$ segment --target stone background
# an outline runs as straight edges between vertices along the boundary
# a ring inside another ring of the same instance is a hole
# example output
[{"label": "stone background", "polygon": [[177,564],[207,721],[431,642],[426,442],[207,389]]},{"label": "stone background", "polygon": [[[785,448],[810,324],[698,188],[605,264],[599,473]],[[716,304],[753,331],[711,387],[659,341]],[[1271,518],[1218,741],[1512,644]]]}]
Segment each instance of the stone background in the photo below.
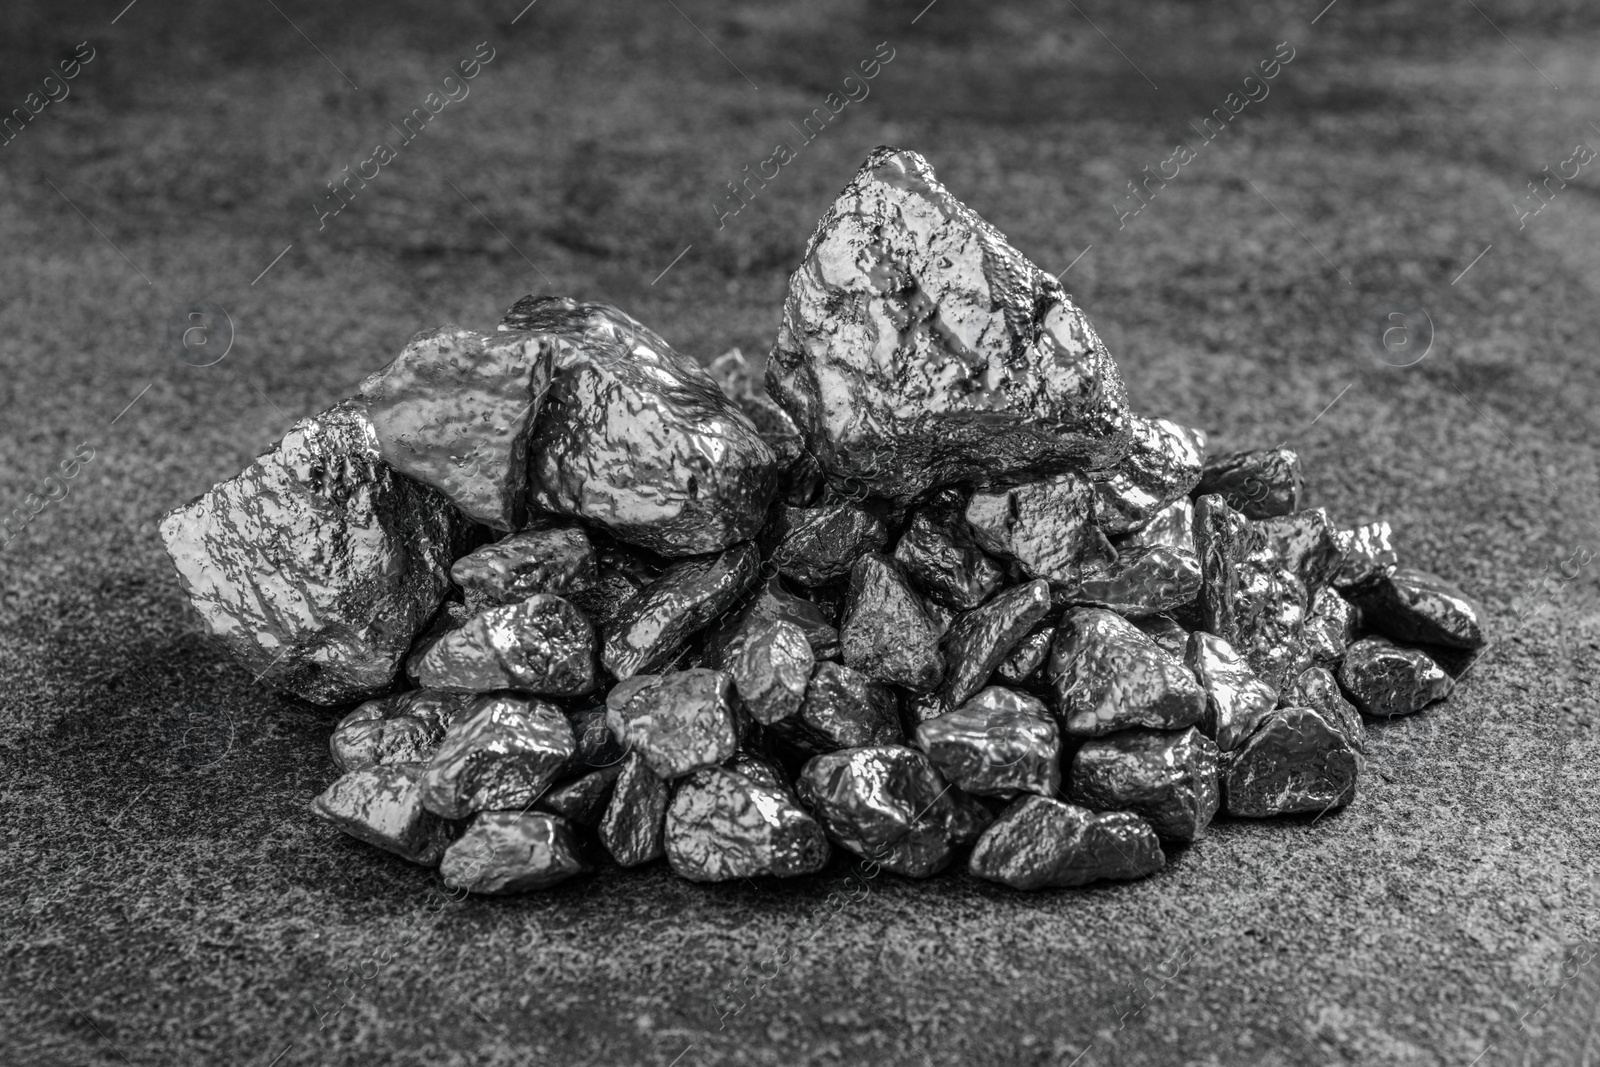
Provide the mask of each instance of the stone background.
[{"label": "stone background", "polygon": [[[16,107],[74,42],[89,39],[97,58],[0,156],[0,512],[17,508],[80,443],[95,450],[69,487],[0,550],[0,977],[0,1062],[39,1064],[1442,1064],[1596,1063],[1600,981],[1583,939],[1597,937],[1597,426],[1600,188],[1588,169],[1519,230],[1524,184],[1600,138],[1595,5],[1524,0],[1223,2],[755,2],[538,0],[450,5],[62,0],[9,3],[0,19],[0,106]],[[528,290],[613,300],[704,360],[735,344],[759,356],[773,340],[787,274],[825,205],[879,142],[922,150],[953,190],[1067,284],[1113,348],[1139,408],[1208,428],[1215,449],[1291,444],[1302,453],[1316,502],[1344,521],[1392,518],[1404,556],[1481,596],[1496,640],[1449,704],[1372,731],[1372,766],[1351,809],[1316,821],[1225,822],[1142,883],[1023,896],[955,873],[921,885],[882,876],[835,914],[827,902],[848,868],[784,886],[694,886],[654,868],[594,876],[542,895],[430,908],[435,877],[340,836],[306,810],[335,772],[324,746],[332,718],[268,693],[200,635],[155,535],[160,513],[237,471],[296,417],[337,401],[420,329],[451,321],[483,330]],[[496,53],[471,88],[320,231],[312,203],[484,40]],[[1296,58],[1144,211],[1119,226],[1114,203],[1284,40]],[[885,40],[895,59],[720,231],[714,203]],[[167,340],[167,317],[195,299],[225,307],[236,336],[220,363],[189,367]],[[1374,340],[1399,310],[1420,347],[1432,321],[1427,357],[1402,369],[1378,360]],[[724,990],[745,980],[760,992],[735,1016]]]}]

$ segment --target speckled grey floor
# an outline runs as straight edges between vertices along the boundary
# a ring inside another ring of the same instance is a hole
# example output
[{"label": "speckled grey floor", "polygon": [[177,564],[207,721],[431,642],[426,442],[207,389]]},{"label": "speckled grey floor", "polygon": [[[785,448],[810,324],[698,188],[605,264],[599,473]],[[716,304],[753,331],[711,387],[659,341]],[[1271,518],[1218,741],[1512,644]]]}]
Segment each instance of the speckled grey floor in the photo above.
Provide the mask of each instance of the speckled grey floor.
[{"label": "speckled grey floor", "polygon": [[[271,13],[247,26],[286,58],[265,65],[172,38],[171,63],[133,64],[143,5],[84,24],[106,52],[0,156],[0,513],[19,506],[83,442],[94,456],[0,554],[0,841],[0,1062],[23,1064],[632,1064],[1593,1064],[1600,985],[1581,939],[1600,936],[1596,874],[1597,425],[1600,201],[1588,169],[1518,230],[1524,183],[1599,140],[1594,18],[1573,4],[1535,16],[1529,4],[1385,5],[1300,3],[1004,4],[897,4],[588,6],[544,0],[511,26],[516,9],[344,36],[308,20],[326,62]],[[336,401],[419,329],[450,321],[485,328],[524,291],[613,299],[699,357],[771,344],[786,277],[813,222],[870,147],[887,141],[924,151],[950,187],[1065,281],[1113,347],[1140,408],[1209,428],[1216,448],[1290,443],[1302,451],[1316,501],[1346,520],[1391,517],[1405,556],[1481,596],[1496,640],[1448,704],[1373,731],[1371,769],[1352,808],[1316,821],[1224,822],[1146,882],[1023,896],[954,874],[920,885],[881,876],[836,912],[829,899],[848,869],[783,886],[693,886],[656,869],[602,873],[541,896],[430,908],[434,877],[341,837],[305,809],[335,772],[324,750],[330,718],[267,693],[204,639],[171,577],[154,529],[160,512],[232,474],[297,416]],[[312,203],[485,38],[497,52],[474,84],[319,232]],[[1295,52],[1270,89],[1119,229],[1127,181],[1156,164],[1286,39]],[[881,40],[894,50],[863,101],[853,102],[719,230],[725,183],[766,158]],[[237,328],[231,352],[213,367],[183,366],[165,342],[167,313],[196,297],[223,305]],[[1435,332],[1422,362],[1391,368],[1372,355],[1373,319],[1418,304]]]}]

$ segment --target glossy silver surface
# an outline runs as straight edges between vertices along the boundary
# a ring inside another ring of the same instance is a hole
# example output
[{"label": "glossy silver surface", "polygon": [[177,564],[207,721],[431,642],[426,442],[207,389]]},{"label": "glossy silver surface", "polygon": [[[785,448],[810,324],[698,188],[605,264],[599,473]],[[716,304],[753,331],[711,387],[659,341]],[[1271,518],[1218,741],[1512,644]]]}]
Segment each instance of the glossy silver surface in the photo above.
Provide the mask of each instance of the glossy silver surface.
[{"label": "glossy silver surface", "polygon": [[1223,787],[1225,810],[1232,816],[1263,817],[1299,813],[1319,813],[1349,804],[1354,798],[1362,759],[1348,737],[1311,708],[1283,708],[1272,712],[1238,750],[1223,756]]},{"label": "glossy silver surface", "polygon": [[415,666],[415,676],[422,686],[448,692],[485,692],[507,689],[538,695],[579,695],[593,689],[596,635],[589,621],[578,608],[559,596],[540,593],[516,603],[484,610],[458,629],[443,635],[428,648]]},{"label": "glossy silver surface", "polygon": [[478,697],[462,712],[429,762],[422,777],[422,799],[428,810],[448,819],[460,819],[479,811],[527,808],[556,780],[577,748],[571,725],[561,711],[547,702],[501,694]]},{"label": "glossy silver surface", "polygon": [[1447,696],[1454,687],[1454,681],[1433,659],[1420,650],[1400,647],[1381,637],[1367,637],[1350,645],[1336,673],[1341,687],[1361,712],[1374,717],[1387,718],[1412,714]]},{"label": "glossy silver surface", "polygon": [[509,894],[550,888],[588,869],[581,857],[579,842],[572,826],[559,816],[543,812],[494,811],[481,813],[472,819],[463,835],[446,851],[439,869],[446,887],[482,894]]},{"label": "glossy silver surface", "polygon": [[637,675],[618,683],[607,696],[607,722],[620,745],[641,756],[655,776],[670,781],[702,768],[721,764],[735,753],[739,738],[733,710],[733,677],[725,672],[697,668],[660,675]]},{"label": "glossy silver surface", "polygon": [[946,676],[942,691],[945,704],[957,708],[978,693],[1014,648],[1049,612],[1051,604],[1049,584],[1042,580],[1034,580],[1006,590],[979,607],[960,616],[944,637],[944,653],[947,661]]},{"label": "glossy silver surface", "polygon": [[424,866],[437,866],[455,832],[449,823],[424,807],[422,796],[423,767],[408,763],[377,766],[348,772],[329,786],[311,805],[314,812],[349,835]]},{"label": "glossy silver surface", "polygon": [[1106,811],[1128,810],[1144,818],[1161,838],[1186,841],[1194,840],[1207,828],[1219,808],[1218,748],[1208,737],[1193,727],[1179,731],[1132,729],[1087,741],[1074,754],[1067,774],[1069,799],[1090,809]]},{"label": "glossy silver surface", "polygon": [[1239,747],[1278,703],[1278,691],[1257,677],[1243,657],[1225,639],[1197,630],[1190,637],[1185,651],[1184,662],[1205,691],[1206,713],[1200,729],[1224,752]]},{"label": "glossy silver surface", "polygon": [[881,554],[871,553],[860,556],[850,570],[849,587],[839,629],[843,663],[877,682],[898,685],[916,694],[936,689],[945,674],[946,660],[940,649],[940,631],[915,592],[908,585],[894,562]]},{"label": "glossy silver surface", "polygon": [[691,637],[740,601],[759,578],[759,558],[755,546],[745,542],[717,556],[678,561],[625,605],[613,622],[605,628],[601,657],[604,667],[619,681],[666,665]]},{"label": "glossy silver surface", "polygon": [[802,803],[816,815],[832,842],[857,855],[874,860],[888,870],[913,878],[931,877],[949,865],[953,851],[951,819],[956,815],[948,784],[923,753],[901,745],[876,745],[848,749],[815,757],[806,764],[795,786]]},{"label": "glossy silver surface", "polygon": [[968,793],[1009,798],[1022,791],[1053,797],[1061,785],[1061,739],[1059,729],[1044,704],[1035,697],[996,686],[986,688],[957,709],[921,723],[916,729],[915,742],[949,782]]},{"label": "glossy silver surface", "polygon": [[1143,877],[1165,866],[1165,858],[1154,830],[1138,816],[1125,812],[1094,812],[1077,805],[1031,795],[1016,800],[976,842],[967,867],[974,876],[1024,890],[1085,885],[1102,879],[1127,880]]},{"label": "glossy silver surface", "polygon": [[1205,695],[1191,672],[1124,619],[1102,608],[1075,608],[1063,615],[1052,649],[1048,670],[1056,695],[1056,711],[1068,736],[1093,737],[1136,726],[1177,730],[1200,722],[1205,714]]},{"label": "glossy silver surface", "polygon": [[1112,467],[1094,476],[1096,522],[1108,536],[1141,530],[1168,507],[1188,495],[1200,480],[1205,452],[1205,434],[1167,419],[1129,415],[1130,447],[1126,455]]},{"label": "glossy silver surface", "polygon": [[711,882],[758,876],[790,877],[817,872],[826,865],[832,853],[821,825],[783,790],[763,784],[731,769],[719,767],[698,771],[680,783],[667,812],[664,836],[665,853],[674,873],[691,881]]}]

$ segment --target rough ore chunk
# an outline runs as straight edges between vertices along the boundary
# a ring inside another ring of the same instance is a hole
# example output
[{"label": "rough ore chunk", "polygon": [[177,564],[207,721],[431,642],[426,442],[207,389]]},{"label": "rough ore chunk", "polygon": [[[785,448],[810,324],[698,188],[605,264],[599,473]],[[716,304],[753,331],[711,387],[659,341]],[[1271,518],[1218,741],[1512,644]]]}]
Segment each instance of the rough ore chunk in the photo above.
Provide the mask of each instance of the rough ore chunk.
[{"label": "rough ore chunk", "polygon": [[380,695],[393,687],[414,638],[427,627],[450,588],[447,567],[469,544],[468,525],[444,495],[395,472],[381,460],[377,436],[356,402],[348,402],[295,423],[277,446],[264,452],[244,472],[163,517],[159,530],[182,585],[205,625],[259,682],[320,705],[348,703]]},{"label": "rough ore chunk", "polygon": [[385,463],[399,472],[440,490],[468,517],[502,531],[518,529],[525,519],[529,438],[549,391],[557,345],[553,338],[519,333],[480,334],[451,325],[417,334],[388,366],[363,380],[359,397],[375,430]]},{"label": "rough ore chunk", "polygon": [[576,826],[591,827],[596,825],[606,810],[614,784],[622,769],[621,760],[613,764],[589,771],[579,777],[550,789],[535,802],[535,808],[563,817]]},{"label": "rough ore chunk", "polygon": [[1341,686],[1359,710],[1366,715],[1385,718],[1411,714],[1448,695],[1454,684],[1450,676],[1425,653],[1419,650],[1399,647],[1380,637],[1368,637],[1349,646],[1336,674]]},{"label": "rough ore chunk", "polygon": [[930,877],[947,867],[953,855],[952,824],[956,808],[948,793],[950,787],[923,753],[899,745],[875,745],[819,755],[807,762],[796,784],[800,800],[815,814],[832,842],[893,872],[915,878]]},{"label": "rough ore chunk", "polygon": [[1197,631],[1190,635],[1184,659],[1205,692],[1206,711],[1202,726],[1204,733],[1215,741],[1218,749],[1225,752],[1239,747],[1278,703],[1278,692],[1257,677],[1239,653],[1224,639],[1203,631]]},{"label": "rough ore chunk", "polygon": [[578,695],[594,687],[595,634],[590,623],[579,609],[555,594],[536,594],[518,603],[483,610],[459,629],[443,635],[428,648],[416,665],[415,676],[423,686],[449,692],[484,692],[507,688],[540,695]]},{"label": "rough ore chunk", "polygon": [[717,556],[677,562],[624,606],[616,620],[606,629],[602,649],[602,663],[619,681],[638,673],[652,671],[669,663],[689,638],[739,602],[759,578],[759,555],[753,544],[738,545]]},{"label": "rough ore chunk", "polygon": [[1352,591],[1351,598],[1360,609],[1364,626],[1400,641],[1474,650],[1485,645],[1481,608],[1456,586],[1430,573],[1412,567],[1399,567],[1391,573],[1377,575]]},{"label": "rough ore chunk", "polygon": [[1392,530],[1388,521],[1379,521],[1336,532],[1336,542],[1340,555],[1338,567],[1333,577],[1334,585],[1342,591],[1393,572],[1398,565],[1398,556],[1392,544]]},{"label": "rough ore chunk", "polygon": [[1109,560],[1114,553],[1092,520],[1093,486],[1079,475],[1064,474],[1050,479],[1007,488],[976,492],[969,500],[964,514],[976,541],[987,551],[1004,560],[1015,562],[1027,577],[1065,584],[1075,580],[1081,566]]},{"label": "rough ore chunk", "polygon": [[1035,580],[1004,591],[982,606],[964,614],[954,623],[944,640],[947,667],[943,696],[947,705],[958,708],[982,688],[1011,651],[1050,610],[1050,589],[1047,581]]},{"label": "rough ore chunk", "polygon": [[349,835],[424,866],[437,866],[454,833],[448,823],[422,805],[422,767],[415,764],[394,764],[347,772],[312,802],[313,811]]},{"label": "rough ore chunk", "polygon": [[1085,742],[1072,758],[1068,781],[1070,799],[1094,810],[1131,811],[1147,820],[1161,838],[1187,841],[1196,839],[1210,823],[1219,806],[1218,749],[1198,728],[1179,731],[1129,730]]},{"label": "rough ore chunk", "polygon": [[1333,672],[1320,667],[1311,667],[1300,674],[1282,696],[1281,703],[1287,707],[1307,707],[1319,712],[1328,723],[1343,733],[1358,753],[1366,754],[1366,742],[1364,725],[1359,711],[1343,696]]},{"label": "rough ore chunk", "polygon": [[734,755],[739,739],[733,708],[733,678],[725,672],[697,668],[663,675],[637,675],[615,686],[607,696],[607,720],[618,741],[643,757],[652,772],[664,780],[676,779],[701,768],[718,765]]},{"label": "rough ore chunk", "polygon": [[783,506],[774,509],[773,519],[763,531],[762,539],[780,573],[806,586],[822,585],[848,574],[856,560],[865,553],[881,551],[887,545],[887,531],[879,518],[851,504],[828,504],[806,508]]},{"label": "rough ore chunk", "polygon": [[1130,451],[1113,467],[1095,475],[1096,521],[1105,534],[1114,535],[1140,530],[1166,508],[1186,497],[1201,477],[1205,447],[1205,434],[1162,418],[1151,419],[1129,415]]},{"label": "rough ore chunk", "polygon": [[1205,695],[1191,672],[1128,622],[1103,608],[1076,608],[1063,615],[1052,650],[1049,671],[1057,696],[1057,711],[1067,735],[1091,737],[1137,726],[1178,730],[1201,721],[1205,713]]},{"label": "rough ore chunk", "polygon": [[825,470],[841,478],[858,478],[868,493],[905,502],[934,485],[1003,477],[1014,479],[1113,464],[1127,449],[1126,396],[1114,363],[1093,329],[1052,276],[1039,269],[938,182],[929,163],[915,152],[878,147],[821,220],[790,283],[781,329],[767,366],[767,390],[792,416]]},{"label": "rough ore chunk", "polygon": [[839,636],[836,628],[817,605],[790,592],[780,576],[774,575],[758,587],[749,601],[708,630],[703,645],[704,665],[717,669],[730,669],[734,658],[745,641],[774,621],[785,621],[798,627],[805,635],[817,660],[839,656]]},{"label": "rough ore chunk", "polygon": [[988,687],[955,710],[923,722],[916,730],[916,742],[949,782],[968,793],[1009,798],[1022,791],[1053,797],[1061,786],[1060,733],[1044,704],[1035,698],[1000,687]]},{"label": "rough ore chunk", "polygon": [[1093,812],[1077,805],[1037,796],[1026,796],[1017,800],[981,835],[970,856],[968,869],[972,875],[1023,890],[1079,886],[1106,879],[1129,880],[1143,877],[1165,866],[1165,858],[1154,830],[1137,816],[1127,812]]},{"label": "rough ore chunk", "polygon": [[1237,751],[1224,756],[1223,794],[1228,815],[1258,817],[1322,811],[1347,805],[1354,799],[1362,758],[1346,735],[1311,708],[1284,708],[1273,712]]},{"label": "rough ore chunk", "polygon": [[542,812],[492,811],[476,815],[463,835],[447,849],[439,869],[446,887],[482,894],[506,894],[546,889],[586,870],[573,827],[560,817]]},{"label": "rough ore chunk", "polygon": [[345,772],[387,764],[428,762],[457,716],[471,701],[471,695],[441,693],[429,690],[414,690],[364,703],[342,719],[330,737],[330,750],[336,764]]},{"label": "rough ore chunk", "polygon": [[800,709],[816,659],[803,631],[792,623],[782,620],[774,620],[746,640],[730,667],[737,691],[751,717],[764,726],[794,715]]},{"label": "rough ore chunk", "polygon": [[1136,617],[1168,612],[1188,606],[1196,600],[1201,582],[1200,562],[1193,553],[1159,546],[1122,549],[1115,561],[1087,566],[1057,593],[1057,602],[1105,607],[1125,616]]},{"label": "rough ore chunk", "polygon": [[612,305],[530,295],[510,309],[499,329],[528,332],[556,343],[550,394],[529,442],[529,501],[534,507],[599,525],[621,539],[671,557],[711,553],[752,537],[761,526],[777,486],[779,461],[754,426],[695,361],[674,351],[661,337]]},{"label": "rough ore chunk", "polygon": [[962,515],[966,502],[959,497],[949,503],[918,507],[896,545],[894,558],[908,578],[930,601],[955,611],[967,611],[979,606],[1001,586],[1005,576],[1003,567],[977,545]]},{"label": "rough ore chunk", "polygon": [[1033,682],[1048,659],[1049,651],[1055,635],[1055,627],[1047,622],[1037,625],[1026,634],[1017,643],[995,671],[995,676],[1002,681],[1012,685]]},{"label": "rough ore chunk", "polygon": [[1184,552],[1197,553],[1195,538],[1195,514],[1194,503],[1189,497],[1183,497],[1157,512],[1148,523],[1136,531],[1118,538],[1116,544],[1117,550],[1158,546]]},{"label": "rough ore chunk", "polygon": [[944,674],[945,661],[939,649],[939,633],[916,593],[911,590],[890,558],[871,553],[857,560],[850,573],[850,584],[840,628],[842,658],[847,665],[874,680],[903,687],[913,692],[928,692],[937,686]]},{"label": "rough ore chunk", "polygon": [[1201,478],[1194,490],[1194,495],[1218,494],[1235,510],[1253,520],[1287,514],[1297,510],[1304,490],[1298,455],[1292,449],[1278,448],[1230,453],[1207,458]]},{"label": "rough ore chunk", "polygon": [[577,749],[571,724],[558,708],[542,701],[497,694],[478,697],[454,723],[428,765],[422,779],[423,804],[444,818],[459,819],[483,810],[524,809],[532,804],[559,775]]},{"label": "rough ore chunk", "polygon": [[1259,520],[1253,524],[1262,536],[1261,554],[1294,574],[1309,593],[1314,593],[1329,585],[1338,569],[1342,553],[1339,543],[1339,533],[1323,508],[1315,508]]},{"label": "rough ore chunk", "polygon": [[796,713],[770,724],[777,736],[802,751],[823,753],[845,748],[894,743],[903,740],[895,697],[889,689],[847,666],[827,661],[817,664],[807,687],[805,697]]},{"label": "rough ore chunk", "polygon": [[588,589],[599,581],[595,549],[580,525],[551,522],[528,527],[497,542],[478,549],[456,561],[450,570],[452,579],[464,592],[470,601],[498,605],[517,602],[539,593],[566,594]]},{"label": "rough ore chunk", "polygon": [[782,789],[773,788],[730,769],[720,767],[698,771],[680,784],[667,812],[664,840],[666,856],[675,874],[692,881],[711,882],[758,876],[789,877],[817,872],[827,864],[831,851],[821,825]]},{"label": "rough ore chunk", "polygon": [[639,753],[630,753],[621,766],[621,770],[614,784],[611,800],[599,825],[598,836],[604,848],[620,866],[631,867],[641,865],[664,855],[664,820],[670,797],[668,786],[651,771]]}]

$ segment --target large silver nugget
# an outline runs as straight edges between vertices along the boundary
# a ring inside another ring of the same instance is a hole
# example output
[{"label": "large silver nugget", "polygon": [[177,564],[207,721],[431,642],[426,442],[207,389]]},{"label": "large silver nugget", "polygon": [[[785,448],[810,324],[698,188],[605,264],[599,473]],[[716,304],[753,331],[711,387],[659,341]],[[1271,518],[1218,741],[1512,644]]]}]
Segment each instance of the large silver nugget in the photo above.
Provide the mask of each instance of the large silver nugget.
[{"label": "large silver nugget", "polygon": [[947,668],[942,695],[946,704],[953,708],[963,704],[983,687],[1012,650],[1050,610],[1050,588],[1045,580],[1036,580],[1004,591],[981,606],[960,616],[945,636],[944,645]]},{"label": "large silver nugget", "polygon": [[440,869],[446,887],[482,894],[506,894],[538,890],[553,886],[586,870],[575,831],[563,818],[542,812],[493,811],[477,814],[464,833],[444,854]]},{"label": "large silver nugget", "polygon": [[313,811],[353,837],[425,866],[437,866],[454,833],[449,824],[424,807],[422,797],[423,767],[415,764],[395,764],[352,771],[339,778],[312,802]]},{"label": "large silver nugget", "polygon": [[890,559],[874,552],[860,557],[851,568],[849,590],[839,632],[844,663],[878,682],[899,685],[916,694],[935,689],[945,674],[945,659],[940,650],[939,634],[923,604]]},{"label": "large silver nugget", "polygon": [[718,767],[699,771],[681,782],[667,812],[664,839],[666,856],[674,873],[691,881],[711,882],[758,876],[789,877],[816,872],[826,865],[831,853],[821,825],[781,789],[771,787],[730,769]]},{"label": "large silver nugget", "polygon": [[1130,810],[1148,821],[1160,837],[1177,840],[1195,840],[1211,822],[1219,806],[1218,749],[1198,728],[1179,731],[1129,730],[1085,742],[1072,759],[1067,788],[1071,799],[1094,810]]},{"label": "large silver nugget", "polygon": [[416,334],[390,364],[361,382],[360,398],[375,429],[385,461],[396,470],[442,491],[468,517],[503,531],[519,529],[527,513],[528,440],[549,389],[556,343],[550,338],[515,333],[481,334],[450,325]]},{"label": "large silver nugget", "polygon": [[539,695],[579,695],[594,687],[595,633],[584,613],[557,595],[540,593],[518,603],[486,609],[455,631],[444,634],[424,653],[414,669],[418,681],[425,687],[451,692],[487,692],[506,688]]},{"label": "large silver nugget", "polygon": [[366,702],[343,718],[330,736],[330,751],[336,764],[346,772],[384,764],[427,763],[460,712],[471,703],[472,696],[465,694],[448,694],[425,689],[410,691]]},{"label": "large silver nugget", "polygon": [[766,380],[770,394],[787,409],[825,469],[839,477],[859,479],[869,493],[905,502],[931,486],[962,481],[1035,476],[1114,463],[1127,450],[1126,396],[1114,363],[1089,323],[1058,284],[939,184],[925,158],[913,152],[884,147],[875,150],[820,222],[790,283],[780,334],[769,359]]},{"label": "large silver nugget", "polygon": [[974,794],[1009,798],[1023,791],[1053,797],[1061,786],[1061,741],[1059,729],[1043,703],[1033,697],[997,686],[986,688],[955,710],[923,722],[916,728],[916,742],[945,777],[961,790]]},{"label": "large silver nugget", "polygon": [[676,352],[658,335],[612,305],[532,295],[516,303],[499,328],[543,334],[557,342],[551,391],[530,441],[529,502],[536,507],[601,525],[620,538],[669,556],[711,553],[751,537],[761,526],[777,485],[778,460],[752,424],[696,362]]},{"label": "large silver nugget", "polygon": [[1154,830],[1139,817],[1127,812],[1093,812],[1077,805],[1032,795],[1019,798],[982,834],[974,848],[967,867],[974,876],[1024,890],[1085,885],[1103,879],[1129,880],[1144,877],[1165,865],[1165,858]]},{"label": "large silver nugget", "polygon": [[739,738],[733,710],[733,677],[725,672],[697,668],[661,675],[636,675],[616,685],[607,696],[607,721],[618,742],[643,757],[650,770],[663,780],[676,779],[701,768],[718,765],[734,755]]},{"label": "large silver nugget", "polygon": [[1419,650],[1399,647],[1381,637],[1368,637],[1356,642],[1349,647],[1337,670],[1338,682],[1362,714],[1385,718],[1413,714],[1431,703],[1446,698],[1455,682],[1431,657]]},{"label": "large silver nugget", "polygon": [[948,793],[951,788],[923,753],[898,745],[878,745],[843,750],[814,757],[805,766],[796,784],[800,800],[819,818],[830,840],[856,855],[876,861],[886,869],[909,877],[926,878],[944,869],[952,859],[952,821],[956,808]]},{"label": "large silver nugget", "polygon": [[1057,712],[1068,736],[1092,737],[1136,726],[1177,730],[1200,722],[1205,714],[1205,695],[1191,672],[1123,618],[1101,608],[1075,608],[1063,615],[1052,649],[1048,672],[1057,694]]},{"label": "large silver nugget", "polygon": [[1205,433],[1162,418],[1151,419],[1130,415],[1127,420],[1131,430],[1129,452],[1114,467],[1095,475],[1096,519],[1101,529],[1112,535],[1140,530],[1166,508],[1187,495],[1200,480],[1205,450]]},{"label": "large silver nugget", "polygon": [[1355,797],[1356,784],[1363,760],[1348,736],[1311,708],[1285,708],[1274,711],[1238,750],[1223,756],[1223,791],[1226,812],[1233,816],[1258,817],[1324,811],[1349,804]]},{"label": "large silver nugget", "polygon": [[601,656],[604,666],[620,681],[667,665],[690,637],[738,603],[759,579],[759,555],[754,545],[746,543],[734,547],[717,556],[677,562],[623,606],[617,618],[606,628]]},{"label": "large silver nugget", "polygon": [[430,761],[423,778],[423,803],[432,811],[446,818],[458,819],[482,810],[526,809],[555,781],[577,749],[572,726],[559,709],[542,701],[498,694],[480,697],[459,717]]},{"label": "large silver nugget", "polygon": [[244,472],[163,517],[159,530],[184,588],[206,627],[263,683],[321,705],[347,703],[382,694],[394,685],[413,639],[429,624],[450,586],[446,568],[467,545],[467,525],[443,495],[393,471],[381,460],[376,436],[357,403],[347,402],[293,424],[279,445],[262,453]]}]

